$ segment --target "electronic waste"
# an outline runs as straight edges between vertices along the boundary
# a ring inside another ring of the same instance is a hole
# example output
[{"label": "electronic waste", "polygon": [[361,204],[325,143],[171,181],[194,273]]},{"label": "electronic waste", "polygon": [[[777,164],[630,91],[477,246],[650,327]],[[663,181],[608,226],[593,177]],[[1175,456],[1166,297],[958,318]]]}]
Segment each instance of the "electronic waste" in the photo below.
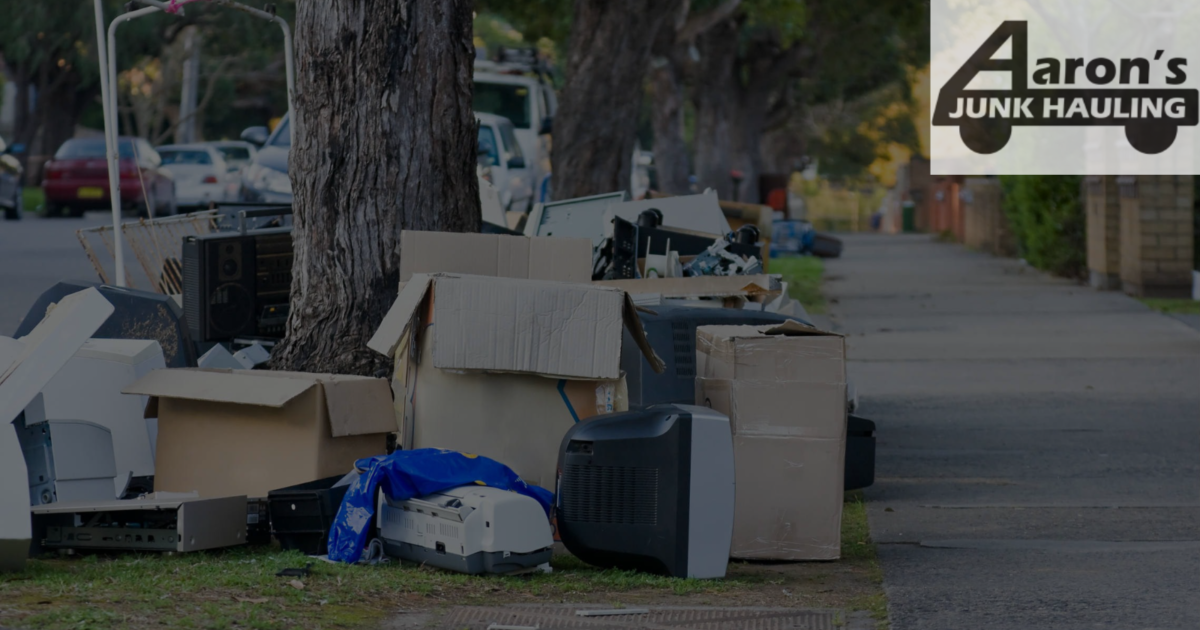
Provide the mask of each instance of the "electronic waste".
[{"label": "electronic waste", "polygon": [[389,556],[469,574],[492,573],[503,574],[532,569],[549,562],[552,554],[553,536],[544,510],[535,499],[513,492],[482,486],[461,486],[446,491],[404,501],[394,501],[381,494],[378,512],[378,524],[385,551]]}]

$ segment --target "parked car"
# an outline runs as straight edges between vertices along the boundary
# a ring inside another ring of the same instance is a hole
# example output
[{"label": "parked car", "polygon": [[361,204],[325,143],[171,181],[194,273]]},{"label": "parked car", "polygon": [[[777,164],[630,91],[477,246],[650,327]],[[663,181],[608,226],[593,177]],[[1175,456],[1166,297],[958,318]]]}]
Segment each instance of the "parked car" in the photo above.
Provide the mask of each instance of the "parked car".
[{"label": "parked car", "polygon": [[535,182],[541,182],[550,170],[549,150],[550,146],[548,140],[557,106],[556,95],[547,80],[539,74],[536,67],[527,63],[501,62],[477,60],[474,65],[473,111],[480,113],[495,114],[509,119],[513,125],[515,135],[520,144],[524,158]]},{"label": "parked car", "polygon": [[156,147],[162,161],[162,166],[171,172],[175,183],[177,205],[181,207],[205,207],[212,203],[234,200],[232,194],[236,194],[236,188],[230,191],[231,180],[229,167],[219,150],[207,144],[181,144]]},{"label": "parked car", "polygon": [[20,220],[23,208],[23,196],[21,182],[23,171],[22,166],[15,156],[24,152],[24,146],[19,144],[9,145],[0,137],[0,207],[3,211],[6,220]]},{"label": "parked car", "polygon": [[251,163],[243,169],[241,176],[241,200],[251,202],[278,203],[292,203],[291,182],[288,173],[288,156],[291,146],[290,118],[286,114],[272,133],[265,126],[249,127],[241,133],[241,139],[260,147]]},{"label": "parked car", "polygon": [[[45,216],[67,215],[79,217],[88,209],[106,209],[111,207],[105,142],[104,138],[79,138],[66,141],[58,150],[53,159],[44,165],[42,187],[45,194]],[[146,140],[138,138],[119,137],[119,182],[122,207],[146,216],[151,208],[156,215],[174,214],[176,210],[175,187],[170,172],[161,167],[161,157]]]},{"label": "parked car", "polygon": [[209,141],[206,144],[215,148],[220,152],[231,172],[239,172],[253,162],[257,153],[257,147],[249,142],[238,140]]},{"label": "parked car", "polygon": [[526,212],[532,207],[534,179],[532,167],[526,162],[521,146],[514,133],[513,124],[506,118],[492,114],[476,113],[476,117],[480,124],[478,134],[479,161],[483,168],[482,176],[493,184],[499,193],[501,204],[505,211],[513,210]]}]

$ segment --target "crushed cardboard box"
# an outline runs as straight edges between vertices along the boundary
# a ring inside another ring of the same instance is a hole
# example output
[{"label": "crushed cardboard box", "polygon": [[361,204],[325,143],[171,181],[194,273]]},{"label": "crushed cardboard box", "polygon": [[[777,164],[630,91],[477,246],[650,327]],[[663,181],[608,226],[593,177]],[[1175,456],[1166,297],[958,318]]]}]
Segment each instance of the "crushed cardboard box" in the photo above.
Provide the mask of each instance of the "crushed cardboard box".
[{"label": "crushed cardboard box", "polygon": [[401,282],[407,282],[414,274],[441,272],[486,276],[569,282],[590,282],[592,275],[592,244],[584,239],[568,238],[414,231],[405,230],[401,235]]},{"label": "crushed cardboard box", "polygon": [[529,483],[553,489],[558,447],[564,434],[574,423],[597,414],[627,410],[625,387],[619,368],[623,329],[627,329],[654,369],[661,372],[663,364],[650,348],[631,301],[622,290],[591,285],[443,274],[415,275],[404,287],[368,346],[396,361],[393,380],[396,420],[405,448],[437,447],[484,455],[508,465]]},{"label": "crushed cardboard box", "polygon": [[386,453],[386,434],[396,431],[390,390],[385,379],[340,375],[254,370],[211,370],[195,369],[156,370],[124,389],[124,393],[150,396],[145,415],[159,419],[155,489],[174,492],[197,491],[202,498],[235,495],[266,498],[268,491],[350,471],[356,459]]},{"label": "crushed cardboard box", "polygon": [[832,560],[840,557],[840,537],[846,431],[845,347],[842,336],[793,322],[774,325],[752,326],[698,326],[696,402],[729,415],[734,442],[737,489],[732,558],[771,560]]}]

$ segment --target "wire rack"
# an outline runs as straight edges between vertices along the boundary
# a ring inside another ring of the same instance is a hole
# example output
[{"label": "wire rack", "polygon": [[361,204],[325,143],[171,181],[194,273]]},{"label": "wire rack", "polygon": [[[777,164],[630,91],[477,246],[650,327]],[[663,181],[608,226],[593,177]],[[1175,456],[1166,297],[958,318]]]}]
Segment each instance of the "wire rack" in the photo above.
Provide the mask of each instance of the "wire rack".
[{"label": "wire rack", "polygon": [[[145,290],[166,294],[179,294],[182,290],[182,244],[185,237],[201,235],[215,231],[220,213],[216,210],[207,210],[181,215],[132,221],[121,224],[121,235],[126,251],[131,252],[139,263],[140,271],[130,264],[125,265],[125,284],[130,288]],[[106,225],[77,230],[77,237],[103,284],[113,284],[115,279],[115,234],[112,226]]]}]

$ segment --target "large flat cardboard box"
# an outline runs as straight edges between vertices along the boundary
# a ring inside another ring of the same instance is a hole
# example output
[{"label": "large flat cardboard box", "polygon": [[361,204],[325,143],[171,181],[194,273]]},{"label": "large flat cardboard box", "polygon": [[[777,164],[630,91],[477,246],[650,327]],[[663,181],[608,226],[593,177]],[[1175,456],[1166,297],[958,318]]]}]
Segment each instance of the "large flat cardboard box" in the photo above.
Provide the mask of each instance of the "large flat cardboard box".
[{"label": "large flat cardboard box", "polygon": [[527,482],[553,490],[559,448],[563,436],[574,423],[602,413],[627,410],[627,394],[618,362],[625,328],[654,369],[661,372],[664,364],[649,347],[634,308],[624,291],[594,285],[440,274],[416,274],[407,282],[368,346],[394,359],[395,420],[405,448],[437,447],[487,456],[510,467]]},{"label": "large flat cardboard box", "polygon": [[419,231],[404,230],[401,235],[401,282],[406,282],[415,274],[444,272],[471,275],[571,282],[590,282],[592,275],[592,245],[589,240],[580,238],[542,237]]},{"label": "large flat cardboard box", "polygon": [[271,490],[349,472],[357,459],[386,453],[386,435],[395,431],[391,393],[386,379],[352,376],[256,370],[212,370],[200,368],[155,370],[124,389],[124,393],[150,396],[145,416],[158,418],[155,490],[173,492],[198,492],[201,497],[240,495],[263,498]]},{"label": "large flat cardboard box", "polygon": [[767,560],[831,560],[839,558],[846,430],[846,393],[844,338],[793,321],[775,325],[749,326],[698,326],[696,402],[728,415],[733,433],[737,488],[731,557]]}]

